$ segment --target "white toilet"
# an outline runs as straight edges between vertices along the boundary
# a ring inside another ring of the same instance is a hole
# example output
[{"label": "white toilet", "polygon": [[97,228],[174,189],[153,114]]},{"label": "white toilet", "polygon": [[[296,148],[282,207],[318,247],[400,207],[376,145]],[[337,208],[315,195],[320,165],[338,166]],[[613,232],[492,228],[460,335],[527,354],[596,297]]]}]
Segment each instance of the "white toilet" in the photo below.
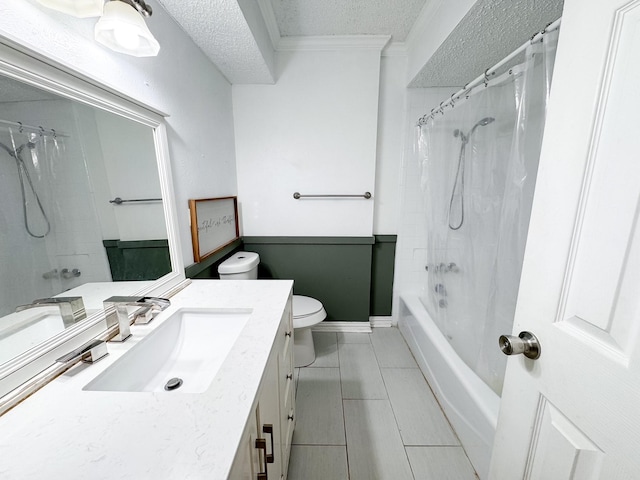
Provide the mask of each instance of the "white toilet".
[{"label": "white toilet", "polygon": [[[311,332],[311,328],[324,320],[327,315],[322,303],[314,298],[298,295],[293,295],[294,356],[295,367],[307,366],[315,361],[315,350]],[[254,252],[237,252],[219,265],[218,270],[221,280],[248,280],[257,279],[257,269],[259,262],[259,255]]]}]

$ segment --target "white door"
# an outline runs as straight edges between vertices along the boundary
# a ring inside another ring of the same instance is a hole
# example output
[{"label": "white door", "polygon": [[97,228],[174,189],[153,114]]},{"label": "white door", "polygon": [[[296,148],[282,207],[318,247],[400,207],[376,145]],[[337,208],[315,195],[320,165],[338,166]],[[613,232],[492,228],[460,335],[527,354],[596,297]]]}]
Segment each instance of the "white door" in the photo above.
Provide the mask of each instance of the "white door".
[{"label": "white door", "polygon": [[549,480],[640,479],[640,249],[640,0],[566,0],[540,165],[516,315],[514,332],[530,331],[540,340],[541,356],[535,361],[516,355],[509,359],[492,461],[490,479],[503,480],[529,478]]}]

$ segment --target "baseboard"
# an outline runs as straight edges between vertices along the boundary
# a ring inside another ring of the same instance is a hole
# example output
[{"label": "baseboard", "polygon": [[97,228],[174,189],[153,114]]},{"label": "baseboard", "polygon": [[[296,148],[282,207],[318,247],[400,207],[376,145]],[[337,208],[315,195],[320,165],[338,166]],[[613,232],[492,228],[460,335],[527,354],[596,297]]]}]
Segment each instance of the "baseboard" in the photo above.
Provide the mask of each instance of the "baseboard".
[{"label": "baseboard", "polygon": [[371,316],[373,317],[369,317],[369,322],[373,328],[384,327],[392,327],[393,325],[393,317],[391,316]]},{"label": "baseboard", "polygon": [[334,321],[324,321],[311,328],[313,331],[322,332],[331,332],[354,333],[372,333],[370,322],[356,322]]}]

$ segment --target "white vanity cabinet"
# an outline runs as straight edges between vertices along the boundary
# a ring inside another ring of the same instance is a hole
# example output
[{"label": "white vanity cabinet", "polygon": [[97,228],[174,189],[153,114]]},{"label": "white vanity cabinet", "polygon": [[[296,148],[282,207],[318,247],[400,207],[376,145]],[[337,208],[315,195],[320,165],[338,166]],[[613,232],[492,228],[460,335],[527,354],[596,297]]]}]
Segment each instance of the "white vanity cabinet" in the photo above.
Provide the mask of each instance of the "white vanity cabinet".
[{"label": "white vanity cabinet", "polygon": [[262,377],[260,389],[248,420],[229,476],[229,480],[283,480],[287,478],[288,465],[295,420],[295,385],[294,381],[292,307],[290,297],[281,320],[275,342]]}]

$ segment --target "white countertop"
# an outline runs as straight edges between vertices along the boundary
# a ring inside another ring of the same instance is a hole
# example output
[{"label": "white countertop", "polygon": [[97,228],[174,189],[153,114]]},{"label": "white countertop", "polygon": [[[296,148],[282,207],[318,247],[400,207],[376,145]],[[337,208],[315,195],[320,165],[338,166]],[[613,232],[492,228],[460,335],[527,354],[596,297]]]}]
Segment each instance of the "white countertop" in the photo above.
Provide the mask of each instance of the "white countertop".
[{"label": "white countertop", "polygon": [[[109,355],[95,364],[78,364],[0,418],[0,478],[4,480],[53,479],[172,479],[226,479],[259,386],[293,282],[275,280],[247,281],[194,280],[192,284],[171,299],[172,305],[147,325],[132,326],[132,337],[122,344],[108,343]],[[172,392],[108,392],[82,391],[83,387],[181,307],[220,308],[252,308],[252,315],[208,390],[200,394]]]}]

